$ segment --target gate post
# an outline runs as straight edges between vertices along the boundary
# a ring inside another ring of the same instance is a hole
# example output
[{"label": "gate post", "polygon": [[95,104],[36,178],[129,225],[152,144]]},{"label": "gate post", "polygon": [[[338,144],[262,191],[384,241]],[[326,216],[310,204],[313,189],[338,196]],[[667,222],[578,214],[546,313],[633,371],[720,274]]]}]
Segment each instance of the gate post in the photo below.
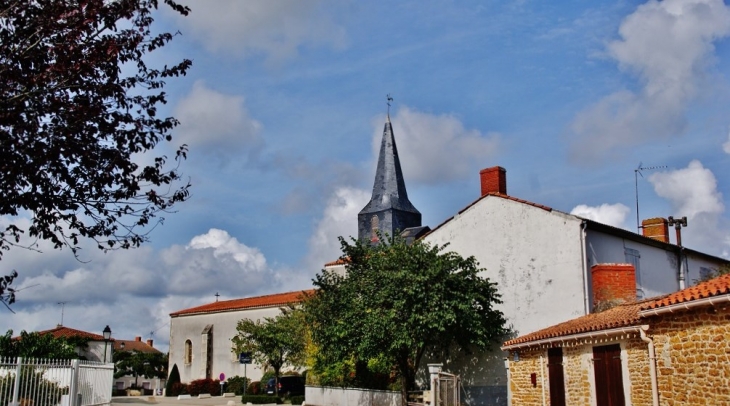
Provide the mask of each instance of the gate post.
[{"label": "gate post", "polygon": [[81,406],[78,397],[78,392],[79,366],[79,359],[73,359],[71,365],[71,377],[68,398],[69,396],[69,406]]},{"label": "gate post", "polygon": [[23,357],[16,357],[16,372],[13,391],[12,400],[9,406],[18,406],[19,402],[18,401],[20,386],[21,375],[22,367],[22,363]]},{"label": "gate post", "polygon": [[439,398],[438,392],[439,386],[439,374],[443,365],[444,364],[427,364],[429,370],[430,378],[430,406],[437,406],[437,401]]}]

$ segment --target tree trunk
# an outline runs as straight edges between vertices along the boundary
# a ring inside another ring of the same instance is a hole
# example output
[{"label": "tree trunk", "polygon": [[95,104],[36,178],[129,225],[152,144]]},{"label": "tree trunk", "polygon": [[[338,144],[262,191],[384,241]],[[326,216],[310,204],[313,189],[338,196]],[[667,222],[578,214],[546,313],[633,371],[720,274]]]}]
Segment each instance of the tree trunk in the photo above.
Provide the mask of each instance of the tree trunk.
[{"label": "tree trunk", "polygon": [[405,373],[401,373],[400,382],[401,380],[401,405],[403,406],[407,406],[408,396],[408,378]]}]

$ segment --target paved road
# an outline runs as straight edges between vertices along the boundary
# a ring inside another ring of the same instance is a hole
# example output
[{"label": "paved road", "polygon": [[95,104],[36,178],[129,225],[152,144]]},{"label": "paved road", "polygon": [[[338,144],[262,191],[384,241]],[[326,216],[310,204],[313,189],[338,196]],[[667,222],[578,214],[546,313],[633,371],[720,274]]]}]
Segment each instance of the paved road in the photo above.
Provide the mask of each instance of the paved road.
[{"label": "paved road", "polygon": [[113,397],[111,402],[113,406],[141,406],[143,405],[158,406],[237,406],[242,405],[240,396],[232,397],[214,397],[201,399],[195,398],[179,400],[175,397],[147,396],[135,396],[133,397]]}]

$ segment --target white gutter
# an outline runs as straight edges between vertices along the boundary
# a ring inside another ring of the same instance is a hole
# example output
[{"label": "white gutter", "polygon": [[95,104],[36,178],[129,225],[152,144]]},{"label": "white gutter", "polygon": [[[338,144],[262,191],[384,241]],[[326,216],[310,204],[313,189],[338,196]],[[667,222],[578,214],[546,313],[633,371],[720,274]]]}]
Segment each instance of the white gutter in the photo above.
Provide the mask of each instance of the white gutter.
[{"label": "white gutter", "polygon": [[580,340],[588,338],[592,339],[599,338],[606,338],[631,333],[637,333],[641,330],[641,326],[632,326],[628,327],[624,327],[606,330],[602,330],[576,334],[565,336],[542,339],[540,340],[514,344],[506,346],[502,346],[501,349],[505,351],[516,349],[534,347],[542,345],[558,343],[562,344],[567,342]]},{"label": "white gutter", "polygon": [[639,312],[639,317],[644,317],[669,313],[680,310],[685,310],[697,307],[709,305],[714,305],[722,303],[730,303],[730,294],[724,294],[724,295],[694,300],[687,302],[675,304],[654,309],[643,310]]},{"label": "white gutter", "polygon": [[651,387],[652,389],[652,406],[659,406],[659,401],[658,386],[656,370],[656,361],[655,348],[653,340],[646,335],[646,331],[649,329],[649,325],[642,325],[640,331],[639,329],[641,339],[648,344],[648,345]]},{"label": "white gutter", "polygon": [[584,313],[585,315],[589,314],[591,309],[589,293],[588,273],[587,264],[587,258],[586,235],[587,221],[583,219],[581,226],[580,238],[581,240],[581,258],[582,272],[584,287]]}]

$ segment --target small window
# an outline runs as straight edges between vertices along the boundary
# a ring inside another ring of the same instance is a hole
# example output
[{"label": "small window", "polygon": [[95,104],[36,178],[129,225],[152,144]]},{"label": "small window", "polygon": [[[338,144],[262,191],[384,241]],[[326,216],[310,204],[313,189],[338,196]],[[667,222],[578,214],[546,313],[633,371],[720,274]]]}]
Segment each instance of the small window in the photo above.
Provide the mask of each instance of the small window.
[{"label": "small window", "polygon": [[186,340],[185,344],[184,357],[184,363],[187,364],[191,364],[192,362],[192,355],[193,353],[192,344],[191,340]]},{"label": "small window", "polygon": [[374,215],[371,220],[371,242],[377,242],[379,239],[377,234],[379,229],[379,218],[375,215]]}]

